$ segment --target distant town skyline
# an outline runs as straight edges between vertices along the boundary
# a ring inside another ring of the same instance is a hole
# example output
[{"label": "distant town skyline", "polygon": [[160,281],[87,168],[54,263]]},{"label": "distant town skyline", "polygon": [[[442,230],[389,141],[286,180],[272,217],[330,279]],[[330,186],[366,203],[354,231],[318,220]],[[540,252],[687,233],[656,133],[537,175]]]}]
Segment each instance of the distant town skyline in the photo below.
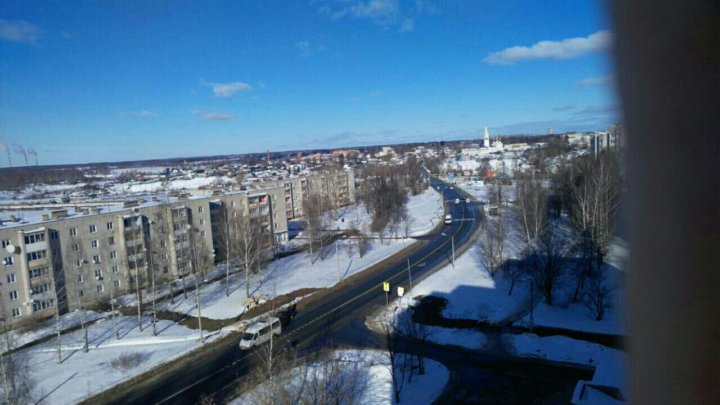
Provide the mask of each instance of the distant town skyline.
[{"label": "distant town skyline", "polygon": [[[0,7],[0,138],[7,147],[35,151],[40,164],[54,164],[136,160],[323,148],[335,148],[381,144],[481,138],[486,124],[493,135],[606,129],[618,119],[609,49],[613,37],[600,1],[576,2],[514,1],[485,4],[474,1],[446,2],[382,0],[310,0],[273,6],[264,1],[235,2],[133,2],[64,4],[35,1],[6,1]],[[0,166],[7,166],[6,153],[0,153]]]}]

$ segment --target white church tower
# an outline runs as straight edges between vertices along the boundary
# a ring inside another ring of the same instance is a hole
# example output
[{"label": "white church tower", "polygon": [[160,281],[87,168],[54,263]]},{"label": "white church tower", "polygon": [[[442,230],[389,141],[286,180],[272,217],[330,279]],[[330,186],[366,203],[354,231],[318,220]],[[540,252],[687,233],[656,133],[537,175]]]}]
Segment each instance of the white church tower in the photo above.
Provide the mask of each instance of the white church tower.
[{"label": "white church tower", "polygon": [[484,129],[484,135],[483,146],[486,148],[490,148],[491,146],[490,139],[490,135],[487,126]]}]

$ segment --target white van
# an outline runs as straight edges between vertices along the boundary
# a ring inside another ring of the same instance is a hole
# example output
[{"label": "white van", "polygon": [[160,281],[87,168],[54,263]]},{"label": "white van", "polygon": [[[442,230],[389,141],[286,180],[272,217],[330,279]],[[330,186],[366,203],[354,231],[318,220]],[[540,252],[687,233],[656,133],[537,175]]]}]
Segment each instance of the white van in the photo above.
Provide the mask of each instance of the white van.
[{"label": "white van", "polygon": [[279,335],[282,330],[281,322],[279,318],[275,317],[269,317],[271,318],[259,321],[249,326],[245,331],[245,333],[239,343],[239,348],[245,350],[270,340],[272,335]]},{"label": "white van", "polygon": [[444,222],[446,225],[450,225],[452,222],[452,218],[451,214],[447,214],[445,217]]}]

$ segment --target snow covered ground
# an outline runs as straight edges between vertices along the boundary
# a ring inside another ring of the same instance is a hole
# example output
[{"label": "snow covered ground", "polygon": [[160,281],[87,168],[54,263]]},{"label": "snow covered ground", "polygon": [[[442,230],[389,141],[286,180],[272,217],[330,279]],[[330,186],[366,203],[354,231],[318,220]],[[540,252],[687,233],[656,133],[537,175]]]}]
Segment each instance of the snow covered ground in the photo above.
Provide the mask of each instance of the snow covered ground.
[{"label": "snow covered ground", "polygon": [[512,295],[507,295],[510,287],[503,277],[502,273],[498,273],[492,278],[479,260],[477,252],[473,249],[469,249],[456,259],[455,265],[449,264],[419,283],[400,300],[396,304],[403,308],[411,304],[413,297],[431,295],[447,299],[448,303],[443,312],[445,318],[486,320],[491,323],[501,323],[506,321],[520,310],[528,308],[529,300],[529,284],[525,281],[516,282]]},{"label": "snow covered ground", "polygon": [[[47,320],[27,331],[23,330],[13,330],[8,332],[9,337],[13,347],[19,347],[34,341],[56,334],[56,322],[54,318]],[[60,316],[60,326],[61,330],[69,329],[80,325],[80,311],[78,310],[64,314]],[[84,316],[86,322],[90,322],[105,316],[105,314],[95,312],[86,309]]]},{"label": "snow covered ground", "polygon": [[[364,387],[357,403],[377,405],[388,404],[396,404],[394,397],[392,382],[387,354],[381,351],[367,350],[339,350],[333,353],[332,360],[344,362],[347,366],[345,373],[359,371],[363,374],[359,376],[355,374],[348,375],[344,374],[346,383],[349,378],[362,379]],[[415,372],[410,382],[407,374],[400,394],[401,404],[428,404],[433,402],[443,390],[449,379],[448,370],[441,364],[426,358],[425,363],[425,374],[420,376]],[[301,366],[290,371],[288,376],[283,376],[283,385],[285,389],[296,391],[303,381],[302,375],[316,376],[321,379],[323,371],[320,363],[309,364],[310,371],[305,375]],[[266,387],[261,386],[254,389],[231,402],[234,405],[249,405],[255,403],[254,398],[260,395],[267,399]]]},{"label": "snow covered ground", "polygon": [[[390,234],[397,233],[397,236],[406,236],[406,228],[407,230],[407,236],[420,236],[432,230],[440,221],[444,215],[444,211],[441,194],[436,190],[429,188],[415,196],[409,195],[408,201],[406,206],[408,215],[407,223],[401,223],[395,231],[386,228],[386,234]],[[340,229],[342,230],[354,228],[361,229],[365,226],[369,226],[372,221],[371,215],[366,210],[363,203],[342,207],[338,212],[337,219],[334,220],[330,226],[331,229]]]},{"label": "snow covered ground", "polygon": [[[68,404],[77,402],[185,353],[200,345],[198,331],[162,319],[158,324],[158,336],[153,336],[148,318],[144,319],[144,331],[139,333],[136,317],[125,316],[117,318],[121,339],[117,340],[114,334],[111,320],[107,318],[91,325],[88,329],[90,345],[87,354],[82,351],[83,339],[81,330],[62,335],[62,349],[63,363],[57,364],[56,340],[51,340],[13,354],[28,365],[33,390],[32,394],[35,402],[47,404]],[[126,356],[127,364],[133,364],[130,359],[133,355],[137,363],[124,369],[119,363],[122,356]],[[209,335],[205,332],[206,341],[214,339],[220,334]]]},{"label": "snow covered ground", "polygon": [[118,194],[126,193],[147,192],[154,192],[161,189],[170,190],[195,189],[213,184],[235,183],[236,181],[229,177],[199,176],[194,178],[184,179],[174,179],[166,182],[158,181],[139,183],[123,183],[113,186],[112,191]]}]

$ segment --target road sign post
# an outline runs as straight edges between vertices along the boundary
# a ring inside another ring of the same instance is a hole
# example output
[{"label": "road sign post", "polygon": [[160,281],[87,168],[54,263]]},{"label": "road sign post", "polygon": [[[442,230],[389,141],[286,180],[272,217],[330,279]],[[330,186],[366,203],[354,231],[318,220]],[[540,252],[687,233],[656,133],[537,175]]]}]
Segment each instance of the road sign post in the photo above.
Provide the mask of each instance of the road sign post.
[{"label": "road sign post", "polygon": [[386,300],[386,307],[389,307],[389,301],[390,283],[388,282],[383,282],[383,291],[385,292]]}]

